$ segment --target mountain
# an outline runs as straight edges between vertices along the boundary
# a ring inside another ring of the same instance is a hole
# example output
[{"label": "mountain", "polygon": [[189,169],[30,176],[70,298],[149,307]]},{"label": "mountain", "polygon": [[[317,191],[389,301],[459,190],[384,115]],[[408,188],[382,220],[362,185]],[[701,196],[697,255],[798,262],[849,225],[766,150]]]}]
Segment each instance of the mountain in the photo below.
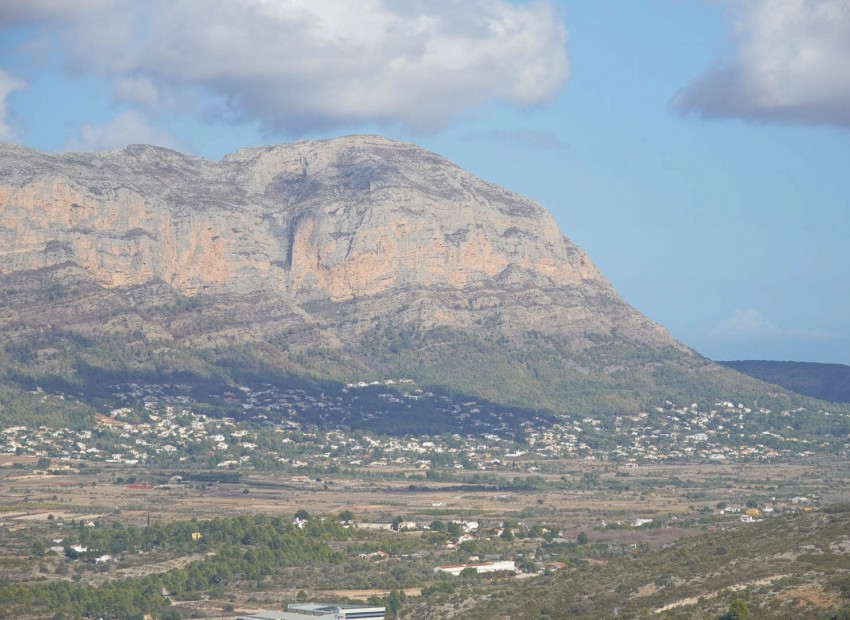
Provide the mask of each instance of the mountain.
[{"label": "mountain", "polygon": [[841,364],[781,361],[738,360],[740,361],[722,361],[717,363],[765,382],[781,386],[794,392],[822,400],[833,402],[850,403],[850,366]]},{"label": "mountain", "polygon": [[787,398],[786,393],[724,368],[698,355],[622,300],[584,252],[561,234],[552,216],[535,202],[476,178],[440,156],[413,145],[371,136],[353,137],[244,149],[215,162],[166,149],[137,145],[104,154],[46,154],[13,145],[0,145],[0,369],[8,385],[95,386],[116,378],[234,381],[295,375],[331,380],[410,376],[418,382],[503,403],[559,411],[633,411],[661,400]]}]

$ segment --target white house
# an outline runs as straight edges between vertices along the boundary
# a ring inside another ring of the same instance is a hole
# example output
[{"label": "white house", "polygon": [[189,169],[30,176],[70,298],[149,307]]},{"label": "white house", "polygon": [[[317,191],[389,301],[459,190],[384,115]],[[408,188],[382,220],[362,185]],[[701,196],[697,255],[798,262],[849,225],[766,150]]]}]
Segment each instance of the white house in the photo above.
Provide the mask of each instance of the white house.
[{"label": "white house", "polygon": [[440,566],[434,568],[434,573],[446,573],[458,576],[465,568],[474,568],[479,573],[485,573],[505,571],[517,571],[515,562],[511,561],[497,561],[495,562],[486,562],[459,564]]}]

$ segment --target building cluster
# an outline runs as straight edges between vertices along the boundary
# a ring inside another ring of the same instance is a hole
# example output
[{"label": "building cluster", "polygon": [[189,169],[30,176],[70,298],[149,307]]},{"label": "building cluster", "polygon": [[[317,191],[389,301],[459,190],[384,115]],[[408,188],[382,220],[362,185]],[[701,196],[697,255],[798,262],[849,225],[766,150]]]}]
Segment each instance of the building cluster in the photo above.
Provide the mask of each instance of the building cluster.
[{"label": "building cluster", "polygon": [[[190,397],[162,394],[163,387],[131,385],[116,394],[119,399],[141,401],[142,405],[121,407],[97,416],[96,428],[79,429],[9,426],[0,432],[0,454],[7,454],[124,464],[154,463],[160,465],[196,464],[227,468],[250,467],[288,469],[366,468],[449,469],[480,471],[508,470],[540,471],[549,462],[567,459],[605,460],[635,466],[645,463],[689,461],[769,460],[807,456],[827,449],[835,452],[836,444],[799,436],[791,422],[799,411],[774,413],[766,409],[755,409],[723,401],[706,410],[695,404],[680,406],[669,401],[651,411],[607,417],[564,416],[546,425],[522,421],[514,438],[495,429],[466,434],[392,436],[364,430],[324,430],[296,414],[299,407],[341,412],[345,405],[340,396],[329,398],[302,390],[267,387],[256,391],[246,387],[223,397],[233,401],[233,415],[212,416],[198,413]],[[374,394],[379,401],[433,398],[449,407],[451,400],[418,390],[406,393],[379,391]],[[483,415],[480,402],[453,403],[444,413],[455,416]],[[353,383],[343,391],[353,392],[363,388]],[[836,447],[847,454],[847,439]],[[785,428],[777,428],[776,419],[788,421]]]},{"label": "building cluster", "polygon": [[[652,410],[631,415],[618,415],[609,420],[586,418],[552,426],[544,430],[528,430],[529,455],[582,458],[620,462],[631,464],[686,461],[769,460],[810,456],[818,452],[837,449],[846,454],[850,448],[850,437],[832,444],[824,438],[815,439],[800,436],[792,423],[794,416],[805,415],[805,410],[782,411],[777,414],[766,408],[753,409],[726,401],[718,402],[706,409],[695,403],[683,406],[668,401]],[[816,412],[820,416],[830,416],[825,412]]]}]

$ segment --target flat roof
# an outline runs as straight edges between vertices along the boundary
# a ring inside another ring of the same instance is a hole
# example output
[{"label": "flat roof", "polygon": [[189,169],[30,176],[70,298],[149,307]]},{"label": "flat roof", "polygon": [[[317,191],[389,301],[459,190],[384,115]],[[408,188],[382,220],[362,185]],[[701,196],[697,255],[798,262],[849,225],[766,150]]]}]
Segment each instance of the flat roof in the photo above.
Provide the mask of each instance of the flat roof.
[{"label": "flat roof", "polygon": [[236,620],[306,620],[311,617],[319,619],[328,618],[368,618],[378,620],[385,618],[386,609],[382,606],[371,606],[344,604],[322,603],[296,603],[287,605],[287,611],[264,610],[252,615],[240,616]]},{"label": "flat roof", "polygon": [[300,610],[330,611],[355,610],[383,610],[384,607],[361,605],[344,604],[322,603],[296,603],[287,605],[287,610],[291,611]]}]

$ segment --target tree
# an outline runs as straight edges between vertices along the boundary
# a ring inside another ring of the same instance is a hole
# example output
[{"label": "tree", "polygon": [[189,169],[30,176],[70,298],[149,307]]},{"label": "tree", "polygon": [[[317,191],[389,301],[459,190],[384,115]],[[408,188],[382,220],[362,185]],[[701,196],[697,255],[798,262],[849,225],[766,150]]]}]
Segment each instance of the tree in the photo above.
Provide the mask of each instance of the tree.
[{"label": "tree", "polygon": [[396,618],[406,598],[406,593],[402,590],[392,589],[389,594],[385,599],[385,607],[390,618]]},{"label": "tree", "polygon": [[338,514],[339,520],[342,522],[349,523],[353,521],[355,517],[354,513],[350,510],[344,510]]},{"label": "tree", "polygon": [[300,509],[295,513],[294,517],[297,519],[307,521],[305,520],[309,520],[310,516],[308,512],[304,509]]},{"label": "tree", "polygon": [[722,618],[722,620],[748,620],[749,616],[749,610],[746,601],[739,599],[734,599],[730,605],[729,610]]},{"label": "tree", "polygon": [[472,577],[473,578],[478,577],[478,571],[476,567],[471,566],[467,566],[459,572],[459,576],[463,578],[468,578]]},{"label": "tree", "polygon": [[404,520],[403,517],[399,515],[394,518],[391,524],[391,529],[398,532],[401,522],[402,524]]},{"label": "tree", "polygon": [[434,520],[429,526],[432,531],[439,532],[443,532],[446,530],[446,526],[444,522],[440,520]]},{"label": "tree", "polygon": [[46,554],[47,550],[45,543],[40,540],[34,540],[31,545],[31,552],[32,556],[37,557],[42,557]]},{"label": "tree", "polygon": [[387,618],[398,618],[398,613],[406,599],[406,593],[402,590],[392,589],[387,596],[382,598],[374,595],[367,598],[367,604],[375,606],[384,606],[386,611]]},{"label": "tree", "polygon": [[579,545],[583,545],[587,544],[589,540],[587,534],[583,531],[578,534],[576,541]]}]

